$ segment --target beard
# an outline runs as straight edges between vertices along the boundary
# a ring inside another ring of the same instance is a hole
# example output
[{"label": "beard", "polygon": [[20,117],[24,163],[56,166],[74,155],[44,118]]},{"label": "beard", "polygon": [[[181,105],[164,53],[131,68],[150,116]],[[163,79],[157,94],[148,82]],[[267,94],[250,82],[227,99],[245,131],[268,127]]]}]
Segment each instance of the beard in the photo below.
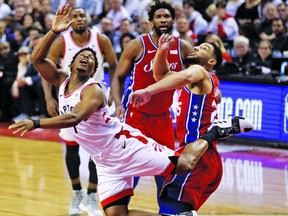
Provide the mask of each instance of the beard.
[{"label": "beard", "polygon": [[79,34],[80,34],[84,33],[87,29],[87,27],[85,28],[78,28],[80,29],[76,28],[74,30],[75,32]]},{"label": "beard", "polygon": [[164,31],[164,32],[159,29],[161,28],[156,27],[154,28],[156,33],[159,37],[164,33],[171,33],[172,29],[172,25],[170,26],[168,26],[166,31]]},{"label": "beard", "polygon": [[186,68],[190,66],[190,65],[197,64],[201,65],[202,62],[200,58],[194,57],[192,58],[185,58],[183,62]]}]

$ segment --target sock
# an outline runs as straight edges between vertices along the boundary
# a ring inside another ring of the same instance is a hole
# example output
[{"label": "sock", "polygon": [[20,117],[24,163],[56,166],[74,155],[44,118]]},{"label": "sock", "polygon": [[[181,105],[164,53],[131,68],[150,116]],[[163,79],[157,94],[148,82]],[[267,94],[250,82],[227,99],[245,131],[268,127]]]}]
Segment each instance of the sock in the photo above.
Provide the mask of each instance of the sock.
[{"label": "sock", "polygon": [[210,131],[206,133],[202,136],[201,135],[200,139],[203,139],[207,141],[210,146],[214,141],[218,139],[219,137],[217,129],[217,127],[213,127]]},{"label": "sock", "polygon": [[79,182],[78,184],[72,185],[73,190],[81,190],[82,188],[81,184]]},{"label": "sock", "polygon": [[87,190],[87,194],[94,193],[96,193],[96,189],[92,189],[88,188]]}]

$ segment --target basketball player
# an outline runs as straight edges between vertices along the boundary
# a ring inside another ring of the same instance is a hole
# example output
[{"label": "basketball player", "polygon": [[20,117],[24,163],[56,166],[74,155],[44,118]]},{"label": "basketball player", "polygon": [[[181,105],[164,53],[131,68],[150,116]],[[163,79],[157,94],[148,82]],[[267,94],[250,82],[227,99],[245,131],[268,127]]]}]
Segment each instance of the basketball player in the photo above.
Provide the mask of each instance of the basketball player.
[{"label": "basketball player", "polygon": [[[178,110],[176,123],[177,135],[181,146],[185,147],[199,138],[205,133],[213,120],[217,118],[217,106],[219,81],[215,74],[211,73],[214,70],[222,63],[222,54],[220,48],[214,44],[210,43],[203,43],[199,46],[195,46],[185,61],[188,65],[188,68],[178,73],[171,71],[168,64],[167,56],[172,46],[174,38],[168,34],[163,34],[159,40],[159,46],[153,64],[153,69],[154,77],[158,82],[142,90],[134,92],[132,99],[133,105],[137,107],[149,101],[151,96],[160,92],[178,88],[180,88],[180,95],[178,101]],[[222,161],[214,141],[202,156],[191,173],[183,175],[169,175],[165,180],[161,193],[159,203],[161,215],[173,215],[178,214],[184,211],[197,211],[213,192],[216,190],[220,183],[223,171],[222,166]]]},{"label": "basketball player", "polygon": [[[117,64],[117,58],[114,52],[109,38],[102,34],[100,34],[96,31],[88,28],[87,13],[81,8],[73,8],[70,19],[76,21],[71,25],[72,30],[64,33],[54,41],[47,56],[48,59],[52,60],[55,64],[59,63],[63,71],[70,73],[70,64],[74,55],[81,49],[85,47],[91,47],[96,53],[99,66],[93,78],[98,81],[104,81],[104,70],[102,66],[105,58],[109,66],[111,80]],[[98,208],[96,197],[97,175],[95,165],[91,159],[88,163],[89,175],[89,180],[87,193],[82,189],[79,170],[80,164],[79,147],[78,143],[74,141],[74,131],[73,127],[68,129],[61,129],[60,136],[63,141],[66,145],[66,155],[65,157],[67,169],[71,180],[73,191],[73,195],[69,211],[69,215],[81,214],[83,209],[93,215],[102,215]],[[51,116],[55,116],[58,115],[58,105],[51,94],[50,84],[44,84],[45,96],[47,103],[47,108]]]},{"label": "basketball player", "polygon": [[[119,118],[125,118],[125,122],[135,128],[139,129],[143,134],[152,138],[157,142],[162,144],[173,150],[175,149],[174,129],[169,108],[171,107],[173,99],[174,90],[159,93],[153,96],[148,104],[135,108],[129,104],[128,99],[132,92],[146,87],[154,83],[152,65],[157,49],[158,40],[162,33],[170,33],[175,20],[175,11],[170,4],[163,1],[152,6],[148,14],[153,30],[151,34],[143,35],[130,42],[128,46],[124,49],[116,69],[112,84],[112,94],[116,107],[115,116]],[[168,56],[169,65],[171,70],[178,71],[183,69],[182,59],[186,57],[192,48],[192,45],[183,40],[174,37],[175,42]],[[132,75],[131,81],[123,99],[123,105],[121,100],[124,87],[124,83],[126,76],[131,73]],[[157,194],[159,194],[164,178],[157,176],[155,179],[157,186]],[[138,181],[138,178],[135,178],[135,185]]]},{"label": "basketball player", "polygon": [[133,194],[133,176],[160,175],[166,176],[171,173],[180,174],[190,172],[206,149],[210,146],[215,139],[222,138],[245,130],[252,129],[252,125],[243,118],[237,117],[232,118],[225,124],[218,122],[213,125],[208,132],[194,142],[189,144],[186,148],[183,147],[176,152],[158,143],[144,135],[139,131],[122,122],[117,117],[110,117],[106,98],[101,84],[91,78],[94,74],[98,65],[96,54],[94,50],[90,48],[85,48],[76,53],[71,62],[71,72],[70,77],[66,72],[57,69],[55,64],[46,57],[48,49],[59,33],[66,30],[75,20],[67,21],[72,9],[68,4],[57,11],[51,30],[47,33],[34,50],[31,57],[32,62],[44,79],[58,88],[59,109],[62,115],[38,120],[31,120],[27,119],[16,122],[8,127],[11,129],[17,129],[13,133],[21,133],[22,137],[27,132],[39,128],[65,128],[74,127],[75,131],[75,141],[81,145],[90,155],[97,166],[99,182],[98,187],[98,191],[101,203],[106,215],[111,216],[127,215],[131,216],[150,215],[152,214],[137,210],[128,210],[128,203],[130,198]]}]

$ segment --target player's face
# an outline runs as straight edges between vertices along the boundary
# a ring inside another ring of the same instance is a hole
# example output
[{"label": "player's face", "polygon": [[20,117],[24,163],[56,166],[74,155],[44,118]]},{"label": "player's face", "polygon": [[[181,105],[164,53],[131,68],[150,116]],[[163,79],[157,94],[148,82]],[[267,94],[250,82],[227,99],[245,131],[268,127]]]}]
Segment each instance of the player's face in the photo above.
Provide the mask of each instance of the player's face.
[{"label": "player's face", "polygon": [[174,24],[174,20],[172,18],[170,11],[166,9],[161,9],[163,8],[156,10],[154,14],[152,22],[152,26],[159,37],[164,33],[171,33],[173,24]]},{"label": "player's face", "polygon": [[209,60],[213,58],[213,51],[214,49],[212,45],[208,43],[203,43],[198,46],[195,46],[192,51],[187,57],[185,60],[186,63],[191,64],[199,64],[203,66],[208,63]]},{"label": "player's face", "polygon": [[78,8],[78,9],[73,10],[70,17],[71,20],[75,20],[77,22],[75,22],[71,25],[74,31],[80,34],[86,31],[86,30],[88,26],[88,20],[85,11],[82,9]]},{"label": "player's face", "polygon": [[74,66],[76,70],[77,70],[78,74],[85,76],[89,76],[94,73],[95,58],[92,52],[88,50],[85,50],[80,53],[79,53],[74,62],[72,66],[72,70]]}]

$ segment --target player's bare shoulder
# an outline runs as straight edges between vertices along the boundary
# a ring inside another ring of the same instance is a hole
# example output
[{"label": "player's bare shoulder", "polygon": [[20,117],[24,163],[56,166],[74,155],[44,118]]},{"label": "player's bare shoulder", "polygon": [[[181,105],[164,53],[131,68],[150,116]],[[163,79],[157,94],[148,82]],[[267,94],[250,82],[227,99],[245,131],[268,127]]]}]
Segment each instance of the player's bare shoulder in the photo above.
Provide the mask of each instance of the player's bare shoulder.
[{"label": "player's bare shoulder", "polygon": [[143,49],[143,45],[140,38],[136,38],[134,39],[129,42],[128,43],[124,50],[123,49],[123,54],[121,55],[127,56],[125,55],[130,56],[130,59],[137,59],[142,55]]},{"label": "player's bare shoulder", "polygon": [[103,46],[112,45],[110,40],[105,34],[99,33],[98,37],[101,48]]}]

